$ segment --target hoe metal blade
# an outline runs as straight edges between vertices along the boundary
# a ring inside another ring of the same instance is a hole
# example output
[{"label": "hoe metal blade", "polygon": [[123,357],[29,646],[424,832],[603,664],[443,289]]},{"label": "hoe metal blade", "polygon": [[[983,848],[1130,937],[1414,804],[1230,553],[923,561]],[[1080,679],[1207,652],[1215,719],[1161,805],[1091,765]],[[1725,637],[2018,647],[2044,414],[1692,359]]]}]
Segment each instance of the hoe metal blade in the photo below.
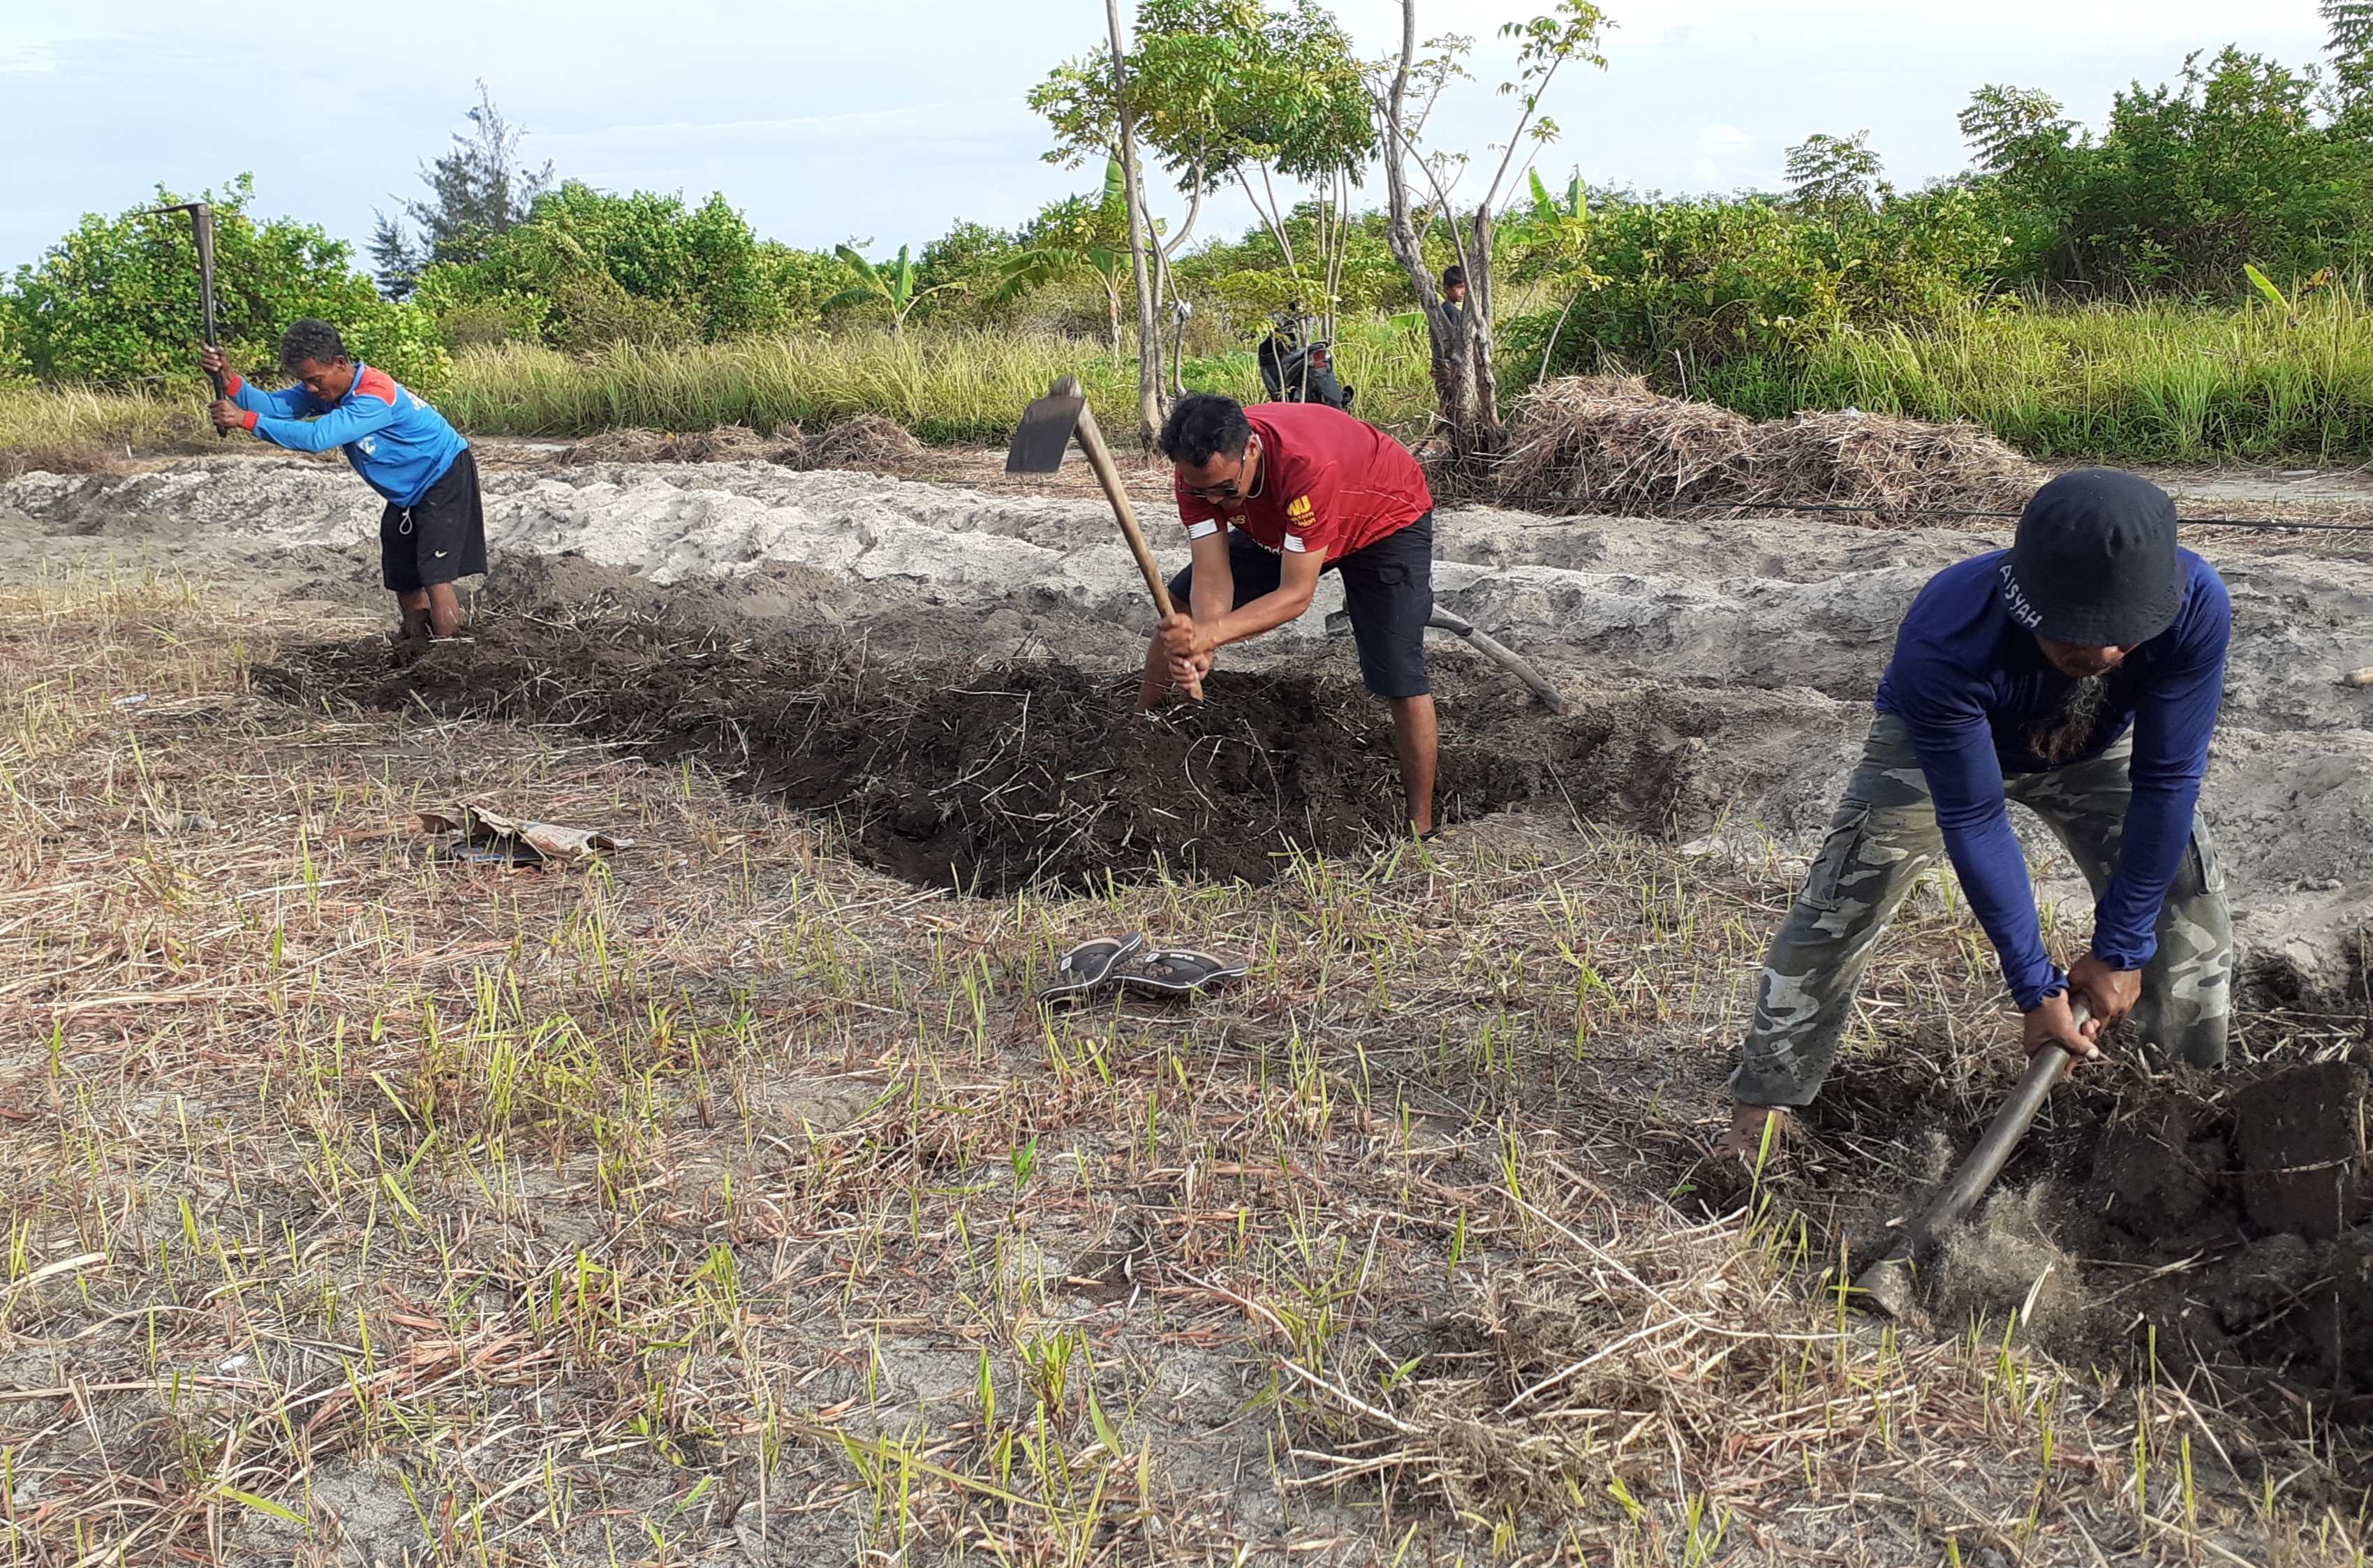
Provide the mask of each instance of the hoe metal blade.
[{"label": "hoe metal blade", "polygon": [[1010,474],[1050,474],[1058,471],[1086,402],[1083,396],[1074,393],[1055,393],[1034,400],[1027,405],[1011,447],[1005,471]]}]

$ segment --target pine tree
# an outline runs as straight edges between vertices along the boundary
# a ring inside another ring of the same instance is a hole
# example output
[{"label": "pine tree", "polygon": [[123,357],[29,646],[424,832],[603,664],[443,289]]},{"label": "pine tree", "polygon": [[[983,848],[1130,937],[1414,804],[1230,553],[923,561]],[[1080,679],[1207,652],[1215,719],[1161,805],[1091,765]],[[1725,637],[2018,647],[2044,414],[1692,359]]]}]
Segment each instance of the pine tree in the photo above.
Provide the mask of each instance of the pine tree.
[{"label": "pine tree", "polygon": [[2373,87],[2373,0],[2321,0],[2320,10],[2328,29],[2326,52],[2332,56],[2334,71],[2343,99],[2354,105],[2366,99]]},{"label": "pine tree", "polygon": [[[481,79],[479,105],[466,111],[473,131],[453,135],[454,149],[422,168],[421,178],[431,193],[429,199],[400,198],[399,216],[379,213],[368,247],[382,294],[398,300],[410,293],[421,269],[434,261],[467,262],[484,258],[487,240],[528,220],[536,198],[553,184],[554,166],[549,160],[539,170],[517,163],[518,147],[527,132],[505,121]],[[420,231],[416,240],[405,229],[406,219]]]}]

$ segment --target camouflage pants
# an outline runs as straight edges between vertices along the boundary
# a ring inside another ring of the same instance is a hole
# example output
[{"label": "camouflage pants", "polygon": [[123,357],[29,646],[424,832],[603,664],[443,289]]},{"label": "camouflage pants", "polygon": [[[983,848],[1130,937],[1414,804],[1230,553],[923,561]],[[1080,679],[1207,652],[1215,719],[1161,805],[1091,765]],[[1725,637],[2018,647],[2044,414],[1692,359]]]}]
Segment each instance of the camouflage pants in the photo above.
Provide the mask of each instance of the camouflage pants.
[{"label": "camouflage pants", "polygon": [[[1920,876],[1946,854],[1927,782],[1900,719],[1880,713],[1817,859],[1770,949],[1759,977],[1756,1011],[1731,1087],[1738,1104],[1796,1106],[1809,1105],[1831,1065],[1873,947]],[[2206,1067],[2225,1059],[2232,961],[2230,922],[2214,844],[2195,818],[2191,842],[2158,916],[2157,954],[2145,970],[2133,1022],[2152,1055]],[[2099,756],[2046,772],[2006,776],[2005,794],[2033,810],[2065,846],[2098,899],[2115,867],[2129,795],[2130,737]]]}]

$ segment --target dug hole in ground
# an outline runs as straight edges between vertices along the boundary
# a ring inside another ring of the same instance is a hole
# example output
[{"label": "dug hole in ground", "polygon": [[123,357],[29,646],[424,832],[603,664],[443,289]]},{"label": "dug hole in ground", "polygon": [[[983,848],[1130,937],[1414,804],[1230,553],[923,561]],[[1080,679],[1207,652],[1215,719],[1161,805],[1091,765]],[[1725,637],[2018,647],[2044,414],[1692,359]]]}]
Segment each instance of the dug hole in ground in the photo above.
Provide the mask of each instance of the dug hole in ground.
[{"label": "dug hole in ground", "polygon": [[[1397,842],[1390,734],[1326,613],[1224,656],[1203,705],[1129,716],[1151,609],[1108,512],[1070,474],[1034,489],[740,462],[631,463],[482,443],[493,562],[464,639],[403,662],[390,653],[370,497],[339,465],[240,454],[0,485],[10,873],[0,892],[10,1254],[0,1313],[0,1423],[15,1539],[37,1554],[198,1552],[229,1560],[1308,1562],[2360,1561],[2373,1344],[2362,930],[2373,888],[2373,696],[2338,680],[2373,659],[2373,562],[2342,535],[2189,535],[2234,591],[2231,683],[2204,800],[2239,930],[2242,1016],[2231,1069],[2153,1074],[2122,1056],[2054,1096],[1987,1207],[1923,1281],[1934,1332],[1895,1331],[1839,1312],[1834,1289],[1968,1148],[2019,1066],[1992,954],[1946,877],[1923,889],[1887,940],[1810,1136],[1743,1205],[1710,1200],[1699,1178],[1758,961],[1857,752],[1897,619],[1922,581],[2005,534],[1758,519],[1693,522],[1445,508],[1437,524],[1440,602],[1537,661],[1575,701],[1560,718],[1455,639],[1434,645],[1449,833],[1423,849]],[[1252,959],[1245,984],[1186,1004],[1109,999],[1063,1012],[1029,1000],[1064,949],[1121,931]],[[637,840],[602,863],[518,872],[432,858],[414,812],[477,802]],[[2024,825],[2057,942],[2079,944],[2090,901],[2036,824]]]}]

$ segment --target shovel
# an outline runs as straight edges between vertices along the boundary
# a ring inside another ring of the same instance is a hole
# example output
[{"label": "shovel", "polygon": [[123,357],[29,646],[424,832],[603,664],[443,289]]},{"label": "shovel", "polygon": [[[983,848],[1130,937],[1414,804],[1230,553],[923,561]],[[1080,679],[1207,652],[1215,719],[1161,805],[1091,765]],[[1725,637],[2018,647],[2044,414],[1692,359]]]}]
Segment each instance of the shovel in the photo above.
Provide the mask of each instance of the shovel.
[{"label": "shovel", "polygon": [[[1947,1228],[1963,1219],[1993,1183],[2056,1083],[2068,1069],[2068,1053],[2053,1045],[2036,1052],[2011,1094],[1965,1161],[1912,1224],[1904,1228],[1886,1253],[1872,1263],[1852,1282],[1857,1305],[1896,1319],[1911,1317],[1914,1255]],[[2080,999],[2071,1004],[2077,1029],[2090,1019],[2089,1006]]]},{"label": "shovel", "polygon": [[[215,282],[214,225],[209,203],[196,202],[146,210],[142,216],[157,216],[185,211],[192,214],[199,264],[203,315],[203,341],[207,347],[218,346]],[[208,372],[216,402],[228,396],[226,380],[220,372]],[[217,427],[217,439],[223,439],[228,433]]]},{"label": "shovel", "polygon": [[[1010,474],[1052,474],[1058,470],[1070,441],[1075,434],[1115,512],[1123,533],[1146,582],[1158,615],[1166,618],[1174,613],[1173,602],[1140,529],[1122,480],[1075,377],[1057,379],[1047,395],[1028,404],[1010,451],[1005,471]],[[1199,702],[1203,696],[1198,680],[1186,685],[1187,696]]]}]

